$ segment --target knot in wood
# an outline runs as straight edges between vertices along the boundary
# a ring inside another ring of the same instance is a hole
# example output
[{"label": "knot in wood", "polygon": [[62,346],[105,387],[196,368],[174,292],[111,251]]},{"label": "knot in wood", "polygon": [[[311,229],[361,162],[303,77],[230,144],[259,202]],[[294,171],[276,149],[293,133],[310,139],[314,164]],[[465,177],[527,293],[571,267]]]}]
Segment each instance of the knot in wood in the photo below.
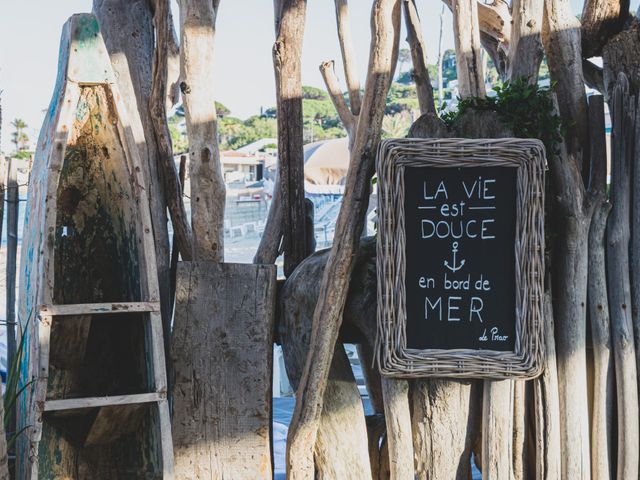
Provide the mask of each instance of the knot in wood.
[{"label": "knot in wood", "polygon": [[191,93],[191,89],[190,88],[186,82],[182,81],[181,83],[180,81],[180,89],[183,94],[189,94]]}]

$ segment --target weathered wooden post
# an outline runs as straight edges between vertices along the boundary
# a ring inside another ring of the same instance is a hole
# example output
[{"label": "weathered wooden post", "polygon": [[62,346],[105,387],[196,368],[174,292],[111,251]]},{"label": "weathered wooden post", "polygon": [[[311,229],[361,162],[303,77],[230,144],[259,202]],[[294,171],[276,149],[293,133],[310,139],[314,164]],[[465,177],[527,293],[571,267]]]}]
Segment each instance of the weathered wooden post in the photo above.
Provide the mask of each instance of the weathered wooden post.
[{"label": "weathered wooden post", "polygon": [[[16,325],[16,284],[17,262],[18,236],[19,200],[19,187],[17,181],[17,166],[14,159],[9,159],[8,165],[7,186],[7,252],[6,275],[6,303],[7,341],[7,366],[12,365],[15,359],[17,348]],[[4,413],[9,417],[8,429],[11,433],[16,431],[16,425],[15,406],[12,410]]]},{"label": "weathered wooden post", "polygon": [[8,336],[8,362],[14,358],[16,351],[16,331],[15,327],[16,321],[16,312],[15,308],[16,298],[17,241],[18,233],[19,201],[19,189],[17,181],[17,166],[14,159],[10,159],[8,163],[7,190],[7,263],[6,279],[7,309],[6,313]]}]

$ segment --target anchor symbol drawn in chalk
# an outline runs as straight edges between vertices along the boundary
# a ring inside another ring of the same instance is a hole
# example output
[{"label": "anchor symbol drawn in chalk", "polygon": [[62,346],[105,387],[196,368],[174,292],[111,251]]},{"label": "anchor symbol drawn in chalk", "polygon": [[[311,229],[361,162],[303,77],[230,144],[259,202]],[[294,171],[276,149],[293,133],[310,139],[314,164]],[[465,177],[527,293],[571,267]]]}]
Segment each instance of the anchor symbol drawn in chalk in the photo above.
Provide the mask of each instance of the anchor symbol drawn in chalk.
[{"label": "anchor symbol drawn in chalk", "polygon": [[459,270],[464,266],[465,262],[465,259],[461,260],[460,264],[456,266],[456,255],[458,251],[458,242],[453,242],[452,247],[452,255],[453,259],[452,260],[453,266],[449,264],[447,260],[444,261],[444,265],[453,272],[455,272]]}]

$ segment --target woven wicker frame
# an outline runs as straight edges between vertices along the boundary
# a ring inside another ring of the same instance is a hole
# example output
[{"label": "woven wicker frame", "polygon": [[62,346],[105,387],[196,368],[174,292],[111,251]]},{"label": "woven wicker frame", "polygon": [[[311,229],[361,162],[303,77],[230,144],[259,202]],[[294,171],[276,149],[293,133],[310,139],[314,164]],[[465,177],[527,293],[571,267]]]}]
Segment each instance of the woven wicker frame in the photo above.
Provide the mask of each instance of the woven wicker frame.
[{"label": "woven wicker frame", "polygon": [[[533,378],[541,373],[543,352],[542,329],[543,274],[544,270],[544,178],[545,158],[544,147],[540,141],[528,139],[392,139],[381,142],[377,155],[378,197],[378,213],[379,223],[377,245],[378,310],[377,361],[382,375],[398,377],[437,377],[500,378]],[[516,240],[515,244],[516,324],[515,351],[474,350],[470,349],[430,349],[420,350],[406,348],[405,261],[404,188],[404,170],[406,166],[431,167],[517,167]]]}]

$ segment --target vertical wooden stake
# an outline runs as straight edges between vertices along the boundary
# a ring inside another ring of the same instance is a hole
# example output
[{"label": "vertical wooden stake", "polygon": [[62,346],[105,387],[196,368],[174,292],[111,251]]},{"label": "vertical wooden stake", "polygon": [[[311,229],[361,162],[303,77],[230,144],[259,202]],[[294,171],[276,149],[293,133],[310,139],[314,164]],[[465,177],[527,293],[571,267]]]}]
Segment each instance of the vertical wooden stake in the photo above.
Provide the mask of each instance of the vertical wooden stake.
[{"label": "vertical wooden stake", "polygon": [[0,240],[1,242],[4,217],[4,209],[5,197],[6,183],[7,175],[6,177],[7,167],[6,160],[4,156],[0,155]]},{"label": "vertical wooden stake", "polygon": [[409,385],[407,380],[382,377],[382,384],[385,412],[385,418],[387,429],[387,440],[389,451],[390,480],[414,480],[414,456],[412,438],[411,420],[409,404]]},{"label": "vertical wooden stake", "polygon": [[[19,194],[17,180],[17,170],[14,160],[10,159],[8,165],[7,196],[7,253],[6,276],[6,300],[7,344],[7,364],[11,365],[14,360],[16,352],[16,313],[15,309],[16,301],[16,277],[17,255],[18,222],[19,206]],[[15,433],[15,411],[5,412],[10,418],[8,430]]]}]

